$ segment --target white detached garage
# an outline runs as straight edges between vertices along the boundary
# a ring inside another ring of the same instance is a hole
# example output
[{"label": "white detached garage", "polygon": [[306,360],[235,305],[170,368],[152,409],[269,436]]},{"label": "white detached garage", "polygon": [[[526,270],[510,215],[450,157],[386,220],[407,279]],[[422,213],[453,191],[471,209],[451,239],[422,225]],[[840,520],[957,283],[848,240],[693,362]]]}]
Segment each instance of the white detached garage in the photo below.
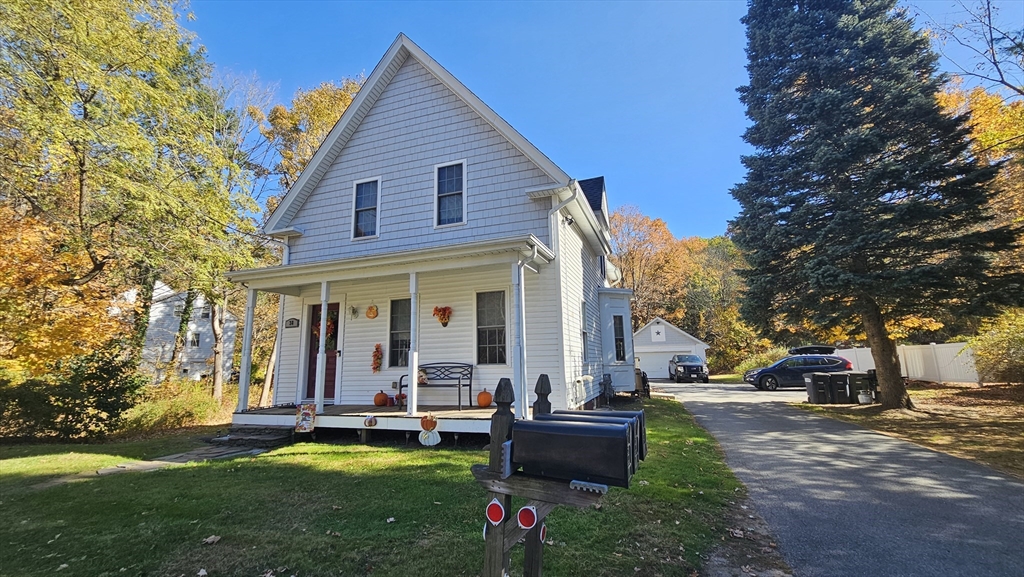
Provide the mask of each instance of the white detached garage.
[{"label": "white detached garage", "polygon": [[706,362],[708,345],[684,331],[659,317],[655,318],[634,333],[634,354],[639,360],[639,367],[647,373],[650,378],[670,378],[668,370],[668,364],[671,357],[676,354],[695,354],[699,356]]}]

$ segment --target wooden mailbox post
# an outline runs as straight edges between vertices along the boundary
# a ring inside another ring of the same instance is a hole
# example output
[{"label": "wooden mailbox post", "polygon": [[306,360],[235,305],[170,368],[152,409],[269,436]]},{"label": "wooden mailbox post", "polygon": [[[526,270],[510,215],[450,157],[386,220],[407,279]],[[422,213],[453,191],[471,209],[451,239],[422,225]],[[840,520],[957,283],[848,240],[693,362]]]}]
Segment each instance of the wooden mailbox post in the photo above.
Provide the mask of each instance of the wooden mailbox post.
[{"label": "wooden mailbox post", "polygon": [[[475,478],[488,492],[488,503],[497,500],[504,510],[504,517],[496,525],[490,521],[485,522],[485,549],[483,577],[504,577],[508,575],[511,548],[525,536],[524,577],[540,577],[542,573],[544,519],[559,503],[584,508],[599,502],[607,487],[590,483],[581,483],[527,476],[511,470],[511,442],[514,417],[510,407],[514,400],[514,392],[510,379],[502,378],[495,391],[494,399],[498,407],[491,419],[489,465],[474,465],[471,470]],[[511,510],[511,499],[513,495],[528,499],[527,507],[533,507],[536,513],[535,523],[531,529],[522,529]],[[551,413],[551,405],[547,398],[551,391],[551,386],[547,375],[540,375],[535,390],[538,398],[533,407],[534,414]]]}]

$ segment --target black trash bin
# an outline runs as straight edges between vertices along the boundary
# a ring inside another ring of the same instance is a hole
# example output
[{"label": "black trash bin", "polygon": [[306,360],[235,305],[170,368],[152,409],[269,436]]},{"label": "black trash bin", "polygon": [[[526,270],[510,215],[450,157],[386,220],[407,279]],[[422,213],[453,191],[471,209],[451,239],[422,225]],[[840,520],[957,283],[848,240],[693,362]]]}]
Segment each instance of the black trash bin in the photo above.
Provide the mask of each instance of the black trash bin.
[{"label": "black trash bin", "polygon": [[850,371],[848,373],[850,377],[849,388],[850,390],[851,402],[855,403],[859,403],[858,395],[860,391],[867,391],[870,393],[872,389],[872,382],[867,372],[862,372]]},{"label": "black trash bin", "polygon": [[850,392],[850,376],[847,371],[830,373],[830,383],[832,403],[837,404],[849,404],[851,401]]},{"label": "black trash bin", "polygon": [[829,374],[817,372],[815,373],[806,373],[803,375],[808,395],[808,403],[815,404],[826,404],[830,403],[828,394],[829,384]]}]

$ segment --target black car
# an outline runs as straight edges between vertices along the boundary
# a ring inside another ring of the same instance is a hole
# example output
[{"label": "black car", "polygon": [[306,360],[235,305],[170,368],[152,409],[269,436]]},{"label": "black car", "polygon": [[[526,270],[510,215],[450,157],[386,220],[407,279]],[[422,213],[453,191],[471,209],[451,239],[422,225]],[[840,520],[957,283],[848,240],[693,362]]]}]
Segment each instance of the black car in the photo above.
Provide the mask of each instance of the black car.
[{"label": "black car", "polygon": [[676,383],[687,382],[699,382],[709,383],[709,374],[707,366],[699,356],[691,354],[677,354],[672,357],[669,362],[669,378],[674,379]]},{"label": "black car", "polygon": [[767,367],[748,370],[744,375],[744,381],[762,390],[769,390],[773,391],[784,386],[804,386],[803,374],[807,373],[820,372],[833,372],[853,370],[852,362],[844,358],[830,355],[797,355],[786,357]]}]

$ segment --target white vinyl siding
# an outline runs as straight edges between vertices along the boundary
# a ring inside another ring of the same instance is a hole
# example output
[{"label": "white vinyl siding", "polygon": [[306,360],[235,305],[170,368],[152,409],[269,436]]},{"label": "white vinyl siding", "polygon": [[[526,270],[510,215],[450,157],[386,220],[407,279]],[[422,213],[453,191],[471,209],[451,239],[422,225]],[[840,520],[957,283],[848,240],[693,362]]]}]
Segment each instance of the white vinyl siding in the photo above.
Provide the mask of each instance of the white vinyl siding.
[{"label": "white vinyl siding", "polygon": [[[523,192],[529,188],[554,184],[551,179],[413,58],[403,64],[289,224],[302,230],[304,235],[291,239],[290,262],[296,264],[369,255],[533,234],[550,246],[547,212],[551,206],[550,199],[530,200]],[[464,160],[464,225],[435,228],[435,165]],[[370,173],[382,177],[378,205],[380,220],[376,240],[369,242],[352,241],[352,183]]]},{"label": "white vinyl siding", "polygon": [[[559,255],[558,264],[561,274],[561,287],[564,316],[562,332],[565,345],[563,359],[568,387],[567,400],[570,408],[576,408],[597,396],[600,392],[599,384],[603,374],[603,360],[598,289],[603,285],[596,256],[584,241],[577,225],[565,225],[559,218]],[[588,337],[586,363],[584,359],[582,333],[586,330]]]}]

